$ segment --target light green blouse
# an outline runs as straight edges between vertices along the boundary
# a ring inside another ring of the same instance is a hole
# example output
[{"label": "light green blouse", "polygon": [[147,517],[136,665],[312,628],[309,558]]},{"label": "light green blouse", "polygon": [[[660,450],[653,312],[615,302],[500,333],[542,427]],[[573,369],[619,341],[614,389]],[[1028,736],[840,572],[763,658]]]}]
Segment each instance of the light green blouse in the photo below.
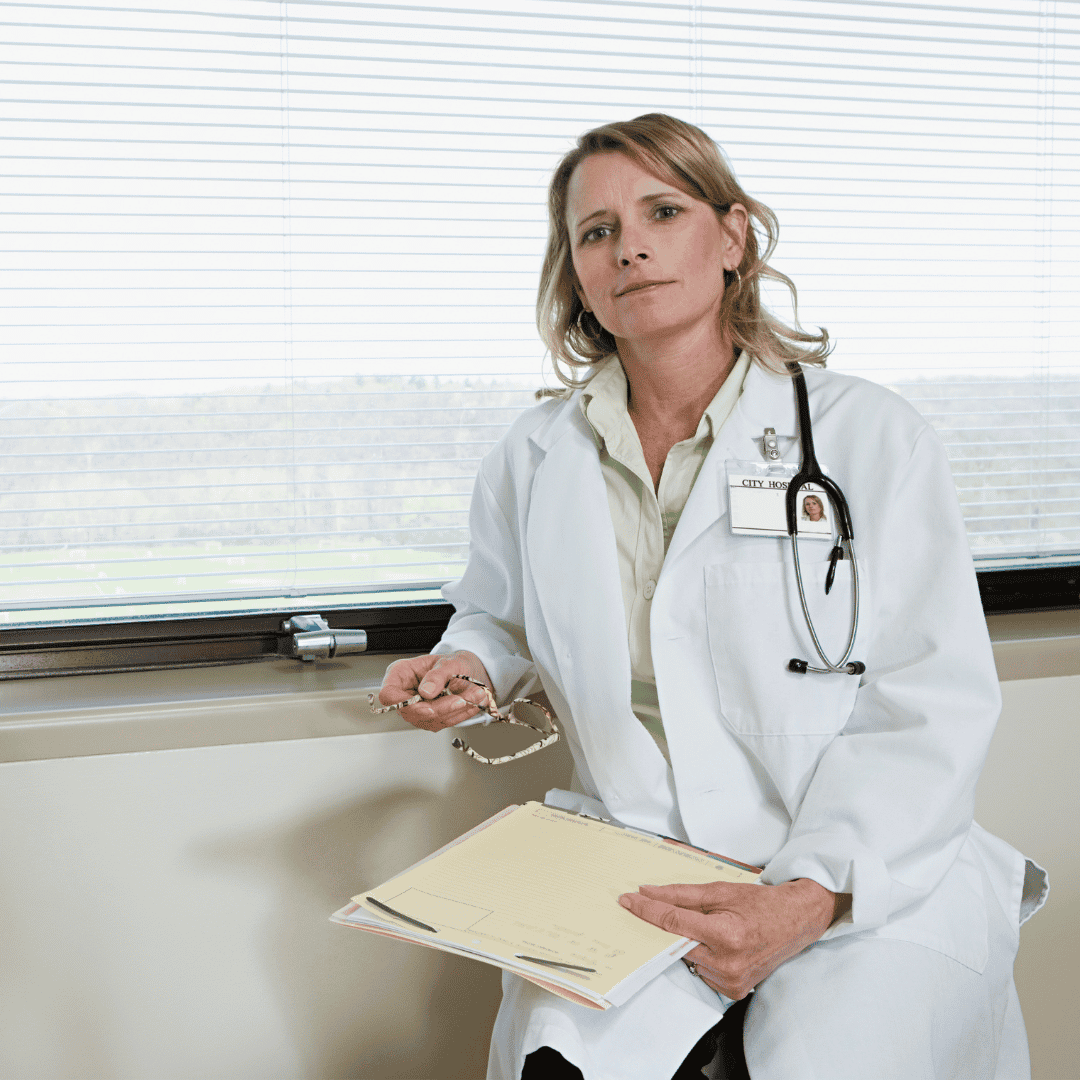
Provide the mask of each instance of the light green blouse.
[{"label": "light green blouse", "polygon": [[615,535],[627,626],[632,676],[631,693],[633,710],[670,763],[657,697],[650,638],[651,602],[666,552],[692,488],[713,440],[737,403],[751,360],[744,351],[702,416],[694,436],[671,447],[662,471],[659,486],[655,492],[636,429],[628,411],[628,382],[617,355],[604,362],[585,389],[579,402],[597,443]]}]

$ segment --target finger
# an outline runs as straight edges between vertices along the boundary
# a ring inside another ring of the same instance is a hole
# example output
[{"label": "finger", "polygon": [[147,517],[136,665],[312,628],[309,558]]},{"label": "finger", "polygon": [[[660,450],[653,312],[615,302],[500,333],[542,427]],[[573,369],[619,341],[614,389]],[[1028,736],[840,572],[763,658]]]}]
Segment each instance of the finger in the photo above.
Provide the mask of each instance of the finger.
[{"label": "finger", "polygon": [[400,714],[409,724],[431,731],[438,731],[455,725],[478,714],[479,710],[471,703],[456,695],[441,697],[430,703],[421,703],[401,709]]},{"label": "finger", "polygon": [[698,964],[697,977],[699,978],[714,991],[727,997],[731,997],[732,988],[726,985],[721,977],[716,973]]},{"label": "finger", "polygon": [[[429,669],[420,683],[418,690],[421,695],[429,700],[437,697],[449,688],[449,684],[465,675],[471,675],[466,662],[455,655],[440,658]],[[454,689],[460,691],[457,696],[478,706],[483,706],[487,701],[487,695],[483,687],[460,681]]]},{"label": "finger", "polygon": [[700,969],[706,969],[713,970],[712,966],[715,962],[715,958],[706,945],[698,944],[688,953],[684,955],[683,960],[694,963]]},{"label": "finger", "polygon": [[696,976],[708,985],[713,990],[735,1000],[745,996],[749,989],[735,986],[729,980],[727,973],[715,966],[716,960],[704,946],[698,945],[683,957],[684,962],[688,961],[694,964]]},{"label": "finger", "polygon": [[428,655],[396,661],[387,668],[377,697],[382,705],[392,705],[408,699],[417,693],[417,686],[427,672],[438,660],[437,656]]},{"label": "finger", "polygon": [[700,912],[689,910],[669,904],[660,900],[650,898],[640,893],[627,893],[619,896],[619,904],[638,917],[673,934],[706,943],[709,935],[709,926],[708,917]]},{"label": "finger", "polygon": [[447,690],[483,711],[495,708],[492,692],[487,685],[477,685],[475,681],[470,681],[474,676],[469,679],[459,676],[454,676],[447,681]]},{"label": "finger", "polygon": [[705,884],[690,884],[680,883],[665,885],[642,885],[639,890],[644,895],[680,907],[698,911],[707,912],[723,900],[724,888],[728,883],[716,882]]}]

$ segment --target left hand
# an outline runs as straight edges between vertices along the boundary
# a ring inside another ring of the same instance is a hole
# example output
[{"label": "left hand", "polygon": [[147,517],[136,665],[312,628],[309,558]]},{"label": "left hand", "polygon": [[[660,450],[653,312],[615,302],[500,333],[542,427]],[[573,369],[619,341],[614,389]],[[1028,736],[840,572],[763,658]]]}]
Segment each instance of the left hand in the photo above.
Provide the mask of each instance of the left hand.
[{"label": "left hand", "polygon": [[849,894],[835,894],[811,879],[799,879],[773,886],[744,883],[715,882],[703,885],[683,884],[640,887],[638,893],[622,894],[620,904],[642,919],[672,933],[701,943],[683,958],[696,964],[698,974],[709,986],[735,1001],[743,998],[781,964],[820,938],[845,906]]}]

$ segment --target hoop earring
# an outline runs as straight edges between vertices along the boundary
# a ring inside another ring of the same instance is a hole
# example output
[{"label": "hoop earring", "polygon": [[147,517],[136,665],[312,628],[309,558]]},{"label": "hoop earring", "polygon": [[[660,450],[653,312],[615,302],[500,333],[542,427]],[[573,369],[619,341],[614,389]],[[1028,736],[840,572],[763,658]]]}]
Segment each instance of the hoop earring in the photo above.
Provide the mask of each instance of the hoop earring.
[{"label": "hoop earring", "polygon": [[595,342],[597,330],[586,325],[584,321],[585,317],[589,316],[599,329],[599,323],[591,313],[582,307],[575,321],[578,331],[587,339]]}]

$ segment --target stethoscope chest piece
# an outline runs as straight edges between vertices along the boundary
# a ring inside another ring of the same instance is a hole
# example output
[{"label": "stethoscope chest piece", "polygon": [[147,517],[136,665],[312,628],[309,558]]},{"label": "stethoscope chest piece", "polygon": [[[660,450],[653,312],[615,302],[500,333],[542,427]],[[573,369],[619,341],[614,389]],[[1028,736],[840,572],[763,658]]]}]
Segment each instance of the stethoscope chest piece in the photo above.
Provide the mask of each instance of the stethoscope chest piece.
[{"label": "stethoscope chest piece", "polygon": [[[795,674],[805,674],[809,672],[822,673],[826,674],[835,669],[814,668],[809,665],[808,661],[792,657],[788,662],[787,669]],[[865,664],[860,661],[853,661],[846,664],[838,670],[854,675],[865,673]]]}]

